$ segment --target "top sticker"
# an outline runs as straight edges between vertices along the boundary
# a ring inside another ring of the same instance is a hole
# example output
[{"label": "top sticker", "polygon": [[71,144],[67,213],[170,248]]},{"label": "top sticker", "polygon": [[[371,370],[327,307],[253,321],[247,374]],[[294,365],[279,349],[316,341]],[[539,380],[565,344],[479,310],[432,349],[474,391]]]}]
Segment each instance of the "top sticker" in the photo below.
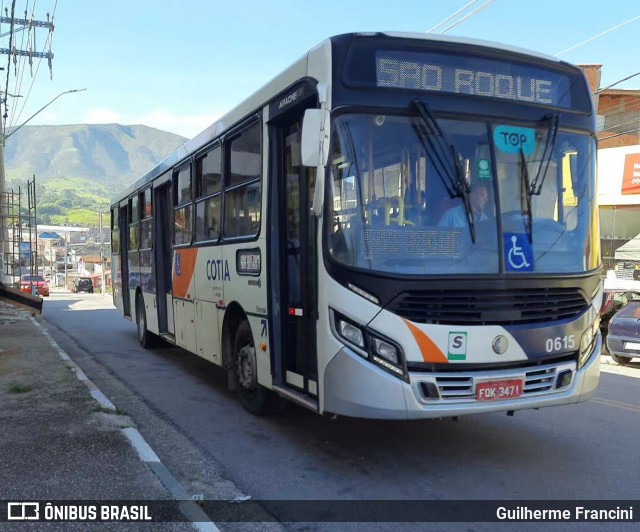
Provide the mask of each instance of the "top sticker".
[{"label": "top sticker", "polygon": [[511,126],[497,126],[494,130],[494,142],[499,151],[506,153],[519,153],[521,148],[525,156],[533,154],[536,144],[536,134],[534,129]]}]

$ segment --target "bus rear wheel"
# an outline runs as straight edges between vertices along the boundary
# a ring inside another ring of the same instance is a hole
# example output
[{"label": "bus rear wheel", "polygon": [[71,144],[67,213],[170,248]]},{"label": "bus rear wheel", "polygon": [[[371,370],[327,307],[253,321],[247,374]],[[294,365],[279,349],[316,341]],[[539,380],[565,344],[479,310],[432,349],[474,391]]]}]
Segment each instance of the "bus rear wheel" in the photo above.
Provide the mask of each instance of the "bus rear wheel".
[{"label": "bus rear wheel", "polygon": [[285,401],[257,382],[257,366],[255,346],[250,326],[247,321],[243,321],[239,326],[236,332],[234,344],[235,368],[241,402],[245,409],[255,415],[261,415],[280,412],[284,406]]}]

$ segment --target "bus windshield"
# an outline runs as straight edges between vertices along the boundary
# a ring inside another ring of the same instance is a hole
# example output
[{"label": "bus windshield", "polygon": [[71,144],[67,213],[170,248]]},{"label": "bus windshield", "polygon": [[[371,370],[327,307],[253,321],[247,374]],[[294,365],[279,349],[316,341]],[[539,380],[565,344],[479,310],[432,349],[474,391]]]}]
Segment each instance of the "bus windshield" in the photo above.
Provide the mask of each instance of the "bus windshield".
[{"label": "bus windshield", "polygon": [[403,275],[526,273],[579,273],[597,268],[598,255],[593,232],[597,224],[595,206],[594,141],[590,136],[562,131],[557,115],[526,127],[502,122],[436,118],[429,114],[414,113],[410,116],[361,114],[344,114],[337,117],[332,128],[332,152],[330,160],[329,253],[336,262],[355,268]]}]

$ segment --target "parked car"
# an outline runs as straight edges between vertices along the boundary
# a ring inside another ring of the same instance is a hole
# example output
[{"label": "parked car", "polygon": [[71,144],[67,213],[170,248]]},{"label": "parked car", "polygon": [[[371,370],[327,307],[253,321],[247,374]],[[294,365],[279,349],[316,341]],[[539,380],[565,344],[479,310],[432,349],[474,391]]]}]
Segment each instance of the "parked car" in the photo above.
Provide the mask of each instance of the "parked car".
[{"label": "parked car", "polygon": [[83,292],[93,293],[94,289],[93,288],[93,284],[91,279],[87,277],[80,277],[75,280],[73,285],[72,292],[76,293]]},{"label": "parked car", "polygon": [[613,316],[609,322],[608,333],[606,343],[612,358],[618,363],[622,365],[630,364],[634,358],[640,358],[640,300],[631,300]]},{"label": "parked car", "polygon": [[34,294],[34,288],[38,296],[47,297],[49,296],[49,286],[43,276],[39,275],[24,274],[20,278],[19,285],[18,287],[20,291],[25,293]]},{"label": "parked car", "polygon": [[627,304],[630,300],[640,300],[640,292],[632,291],[613,290],[611,291],[606,291],[604,295],[604,299],[601,310],[601,315],[600,328],[605,335],[610,320],[613,315]]}]

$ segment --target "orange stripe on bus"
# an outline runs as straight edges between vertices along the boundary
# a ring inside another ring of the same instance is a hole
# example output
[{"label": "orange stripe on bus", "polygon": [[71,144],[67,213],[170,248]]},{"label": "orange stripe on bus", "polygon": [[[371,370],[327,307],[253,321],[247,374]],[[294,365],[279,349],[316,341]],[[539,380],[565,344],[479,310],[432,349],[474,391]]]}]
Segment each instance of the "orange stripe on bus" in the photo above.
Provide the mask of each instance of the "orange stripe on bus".
[{"label": "orange stripe on bus", "polygon": [[194,273],[198,249],[195,248],[175,250],[173,270],[173,296],[177,298],[186,298],[188,293],[192,278]]},{"label": "orange stripe on bus", "polygon": [[406,320],[403,320],[412,334],[418,345],[424,362],[435,363],[448,363],[447,357],[443,353],[433,341],[422,331]]}]

